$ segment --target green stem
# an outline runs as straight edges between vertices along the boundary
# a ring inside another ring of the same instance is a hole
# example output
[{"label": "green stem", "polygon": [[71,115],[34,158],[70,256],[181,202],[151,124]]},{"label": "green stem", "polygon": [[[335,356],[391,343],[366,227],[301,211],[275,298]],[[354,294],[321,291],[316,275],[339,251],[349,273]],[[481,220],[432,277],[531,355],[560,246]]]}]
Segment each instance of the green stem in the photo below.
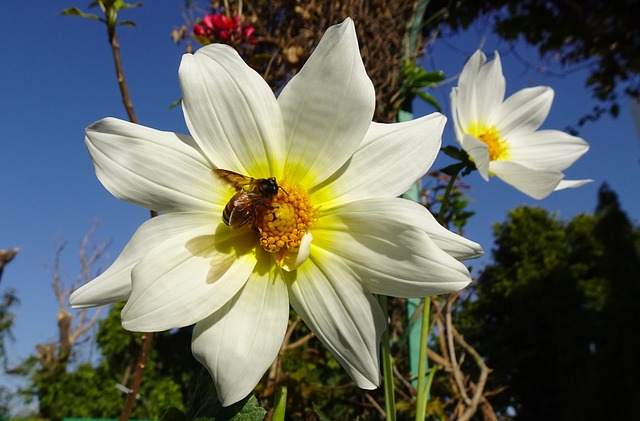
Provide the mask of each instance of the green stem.
[{"label": "green stem", "polygon": [[[417,400],[416,415],[416,421],[424,421],[426,416],[426,410],[429,394],[430,387],[435,373],[435,366],[431,371],[427,379],[426,375],[428,358],[428,340],[430,328],[430,298],[426,297],[423,301],[421,332],[419,355]],[[449,199],[459,172],[459,169],[451,176],[446,188],[437,217],[438,222],[444,226],[444,219]]]},{"label": "green stem", "polygon": [[428,340],[430,324],[429,320],[430,316],[430,297],[425,297],[423,301],[419,355],[418,378],[418,384],[416,410],[416,421],[422,421],[425,419],[429,390],[430,382],[427,382],[426,372],[428,357]]},{"label": "green stem", "polygon": [[444,220],[445,214],[447,207],[448,202],[456,180],[460,170],[459,168],[450,178],[445,191],[437,217],[437,221],[444,226]]},{"label": "green stem", "polygon": [[[390,350],[389,327],[382,333],[381,343],[382,363],[384,384],[385,400],[385,405],[386,419],[390,421],[396,421],[396,413],[394,387],[392,364]],[[386,320],[388,321],[388,314],[387,297],[383,295],[379,295],[379,302]]]}]

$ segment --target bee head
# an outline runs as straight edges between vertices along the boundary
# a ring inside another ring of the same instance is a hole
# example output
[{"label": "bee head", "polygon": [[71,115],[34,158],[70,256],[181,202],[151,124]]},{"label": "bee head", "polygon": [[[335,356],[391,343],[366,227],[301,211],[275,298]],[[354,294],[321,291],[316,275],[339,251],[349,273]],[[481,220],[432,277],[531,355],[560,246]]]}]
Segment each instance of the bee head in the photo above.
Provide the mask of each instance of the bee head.
[{"label": "bee head", "polygon": [[264,180],[264,182],[260,184],[260,191],[263,196],[270,198],[274,196],[278,193],[279,186],[276,181],[275,177],[271,177]]}]

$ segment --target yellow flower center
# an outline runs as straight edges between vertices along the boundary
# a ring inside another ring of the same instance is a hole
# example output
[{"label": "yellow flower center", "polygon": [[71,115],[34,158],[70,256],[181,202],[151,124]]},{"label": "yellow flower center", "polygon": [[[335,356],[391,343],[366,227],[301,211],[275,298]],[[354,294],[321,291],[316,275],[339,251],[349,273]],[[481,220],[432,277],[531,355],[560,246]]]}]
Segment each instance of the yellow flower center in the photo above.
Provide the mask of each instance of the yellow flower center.
[{"label": "yellow flower center", "polygon": [[474,125],[469,130],[469,134],[470,134],[484,142],[488,147],[488,151],[491,161],[503,160],[508,158],[508,146],[506,141],[500,137],[500,130],[494,126]]},{"label": "yellow flower center", "polygon": [[303,236],[312,226],[316,209],[312,206],[306,190],[301,185],[292,185],[285,181],[278,183],[280,188],[277,195],[258,210],[256,227],[260,236],[259,242],[266,251],[274,253],[284,251],[294,252],[298,250]]}]

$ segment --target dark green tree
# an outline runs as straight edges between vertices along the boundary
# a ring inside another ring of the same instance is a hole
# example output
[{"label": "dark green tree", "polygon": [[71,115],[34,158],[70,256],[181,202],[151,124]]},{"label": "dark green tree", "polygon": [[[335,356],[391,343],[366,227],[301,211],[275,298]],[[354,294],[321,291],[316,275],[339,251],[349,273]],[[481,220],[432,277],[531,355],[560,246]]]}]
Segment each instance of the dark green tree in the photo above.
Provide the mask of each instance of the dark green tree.
[{"label": "dark green tree", "polygon": [[602,258],[596,262],[595,269],[599,276],[607,280],[605,294],[608,299],[604,302],[603,315],[600,328],[600,339],[596,345],[597,365],[597,376],[594,387],[600,391],[599,398],[610,405],[597,408],[601,411],[593,415],[599,419],[640,419],[640,409],[631,403],[640,400],[640,383],[637,376],[640,372],[640,361],[637,356],[640,345],[640,337],[637,333],[640,322],[640,307],[637,302],[640,295],[640,233],[637,227],[634,228],[624,211],[620,207],[616,194],[605,185],[600,188],[598,205],[596,210],[594,235],[602,248]]},{"label": "dark green tree", "polygon": [[636,332],[640,316],[634,301],[638,295],[639,266],[638,233],[619,206],[614,193],[605,186],[600,191],[598,208],[594,216],[579,215],[568,222],[560,221],[543,209],[520,207],[510,212],[507,221],[495,226],[496,245],[493,251],[493,262],[483,270],[476,285],[476,298],[463,309],[461,329],[487,360],[488,365],[494,369],[493,385],[508,385],[507,389],[495,398],[494,405],[502,414],[514,409],[517,420],[566,420],[635,419],[639,414],[629,399],[638,397],[638,363],[635,353],[639,346]]}]

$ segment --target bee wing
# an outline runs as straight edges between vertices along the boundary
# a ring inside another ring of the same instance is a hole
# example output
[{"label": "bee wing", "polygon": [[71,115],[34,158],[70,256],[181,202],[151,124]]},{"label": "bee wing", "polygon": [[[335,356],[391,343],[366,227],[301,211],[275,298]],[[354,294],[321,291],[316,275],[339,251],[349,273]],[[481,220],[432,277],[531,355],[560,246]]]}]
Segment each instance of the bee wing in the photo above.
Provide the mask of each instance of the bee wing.
[{"label": "bee wing", "polygon": [[211,172],[220,180],[231,187],[233,187],[237,190],[247,190],[246,186],[250,186],[253,180],[251,177],[245,176],[235,172],[227,170],[221,169],[215,169]]}]

